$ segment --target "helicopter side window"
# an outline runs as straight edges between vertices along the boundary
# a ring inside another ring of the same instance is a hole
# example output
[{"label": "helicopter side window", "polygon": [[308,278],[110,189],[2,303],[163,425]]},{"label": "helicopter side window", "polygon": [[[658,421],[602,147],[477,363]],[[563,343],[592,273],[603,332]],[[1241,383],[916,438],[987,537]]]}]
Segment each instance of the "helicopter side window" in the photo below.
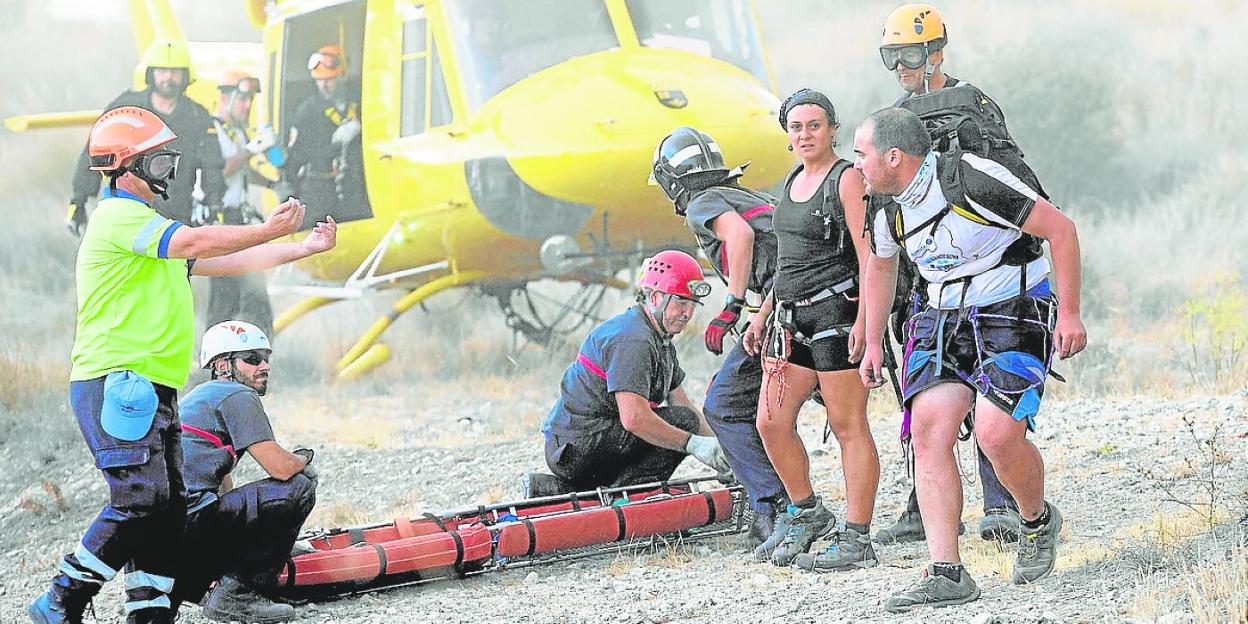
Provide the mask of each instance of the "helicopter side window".
[{"label": "helicopter side window", "polygon": [[604,3],[600,0],[527,0],[521,3],[510,0],[447,0],[445,9],[464,78],[470,107],[477,108],[506,88],[531,75],[575,57],[618,47],[619,43]]},{"label": "helicopter side window", "polygon": [[769,83],[758,35],[747,0],[685,0],[678,2],[667,0],[627,0],[627,5],[642,46],[680,50],[723,60],[749,72],[765,84]]},{"label": "helicopter side window", "polygon": [[403,24],[402,87],[400,130],[402,137],[423,133],[429,128],[447,125],[452,121],[452,113],[447,89],[436,45],[429,45],[432,41],[429,35],[427,20],[422,7],[413,7]]},{"label": "helicopter side window", "polygon": [[402,137],[422,133],[426,128],[426,98],[427,86],[426,73],[428,56],[427,49],[427,22],[422,8],[412,9],[412,16],[403,22],[402,81],[401,112],[400,129]]}]

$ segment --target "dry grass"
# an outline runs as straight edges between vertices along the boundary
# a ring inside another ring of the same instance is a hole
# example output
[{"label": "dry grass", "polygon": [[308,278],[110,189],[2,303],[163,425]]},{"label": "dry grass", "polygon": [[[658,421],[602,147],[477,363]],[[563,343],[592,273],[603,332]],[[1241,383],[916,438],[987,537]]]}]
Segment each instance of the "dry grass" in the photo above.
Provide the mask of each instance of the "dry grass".
[{"label": "dry grass", "polygon": [[1234,547],[1228,559],[1207,567],[1202,567],[1188,571],[1184,585],[1188,604],[1200,623],[1232,623],[1241,624],[1248,621],[1248,549],[1242,543]]}]

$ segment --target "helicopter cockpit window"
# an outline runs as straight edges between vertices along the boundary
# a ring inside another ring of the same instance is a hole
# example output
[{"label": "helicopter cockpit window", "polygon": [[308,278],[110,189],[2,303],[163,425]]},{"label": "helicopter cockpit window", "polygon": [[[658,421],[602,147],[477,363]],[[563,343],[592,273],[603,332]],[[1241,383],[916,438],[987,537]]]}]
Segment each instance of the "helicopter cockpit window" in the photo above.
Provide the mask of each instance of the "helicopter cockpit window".
[{"label": "helicopter cockpit window", "polygon": [[749,72],[765,84],[769,84],[759,39],[747,0],[628,0],[627,5],[641,44],[646,47],[681,50],[726,61]]},{"label": "helicopter cockpit window", "polygon": [[527,0],[521,3],[510,0],[449,0],[446,4],[446,12],[455,43],[470,105],[474,110],[504,89],[533,74],[572,58],[617,47],[619,42],[609,18],[605,4],[600,0]]}]

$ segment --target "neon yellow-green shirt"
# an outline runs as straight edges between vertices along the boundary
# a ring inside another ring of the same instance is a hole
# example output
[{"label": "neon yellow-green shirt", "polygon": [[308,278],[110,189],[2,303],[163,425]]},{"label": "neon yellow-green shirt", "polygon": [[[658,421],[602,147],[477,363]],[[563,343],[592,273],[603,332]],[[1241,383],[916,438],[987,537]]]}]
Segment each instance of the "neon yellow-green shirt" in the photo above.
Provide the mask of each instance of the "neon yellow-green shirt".
[{"label": "neon yellow-green shirt", "polygon": [[91,379],[119,370],[131,370],[158,384],[179,390],[186,382],[191,369],[194,344],[194,316],[187,260],[167,258],[169,239],[182,224],[161,216],[138,198],[125,191],[106,192],[91,216],[76,258],[76,279],[78,299],[77,328],[72,354],[71,382]]}]

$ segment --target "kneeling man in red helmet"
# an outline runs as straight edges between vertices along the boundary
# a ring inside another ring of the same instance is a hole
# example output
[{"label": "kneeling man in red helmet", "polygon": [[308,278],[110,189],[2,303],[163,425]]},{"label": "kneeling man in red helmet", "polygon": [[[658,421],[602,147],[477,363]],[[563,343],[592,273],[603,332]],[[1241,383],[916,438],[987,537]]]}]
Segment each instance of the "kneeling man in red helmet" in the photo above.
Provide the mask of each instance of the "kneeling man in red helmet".
[{"label": "kneeling man in red helmet", "polygon": [[719,444],[698,408],[691,402],[682,385],[685,376],[670,339],[684,329],[700,300],[711,292],[698,263],[689,253],[666,249],[645,261],[638,281],[637,304],[592,329],[562,378],[559,398],[543,426],[546,462],[553,474],[530,473],[521,478],[525,497],[530,497],[667,480],[688,454],[722,474],[730,470]]}]

